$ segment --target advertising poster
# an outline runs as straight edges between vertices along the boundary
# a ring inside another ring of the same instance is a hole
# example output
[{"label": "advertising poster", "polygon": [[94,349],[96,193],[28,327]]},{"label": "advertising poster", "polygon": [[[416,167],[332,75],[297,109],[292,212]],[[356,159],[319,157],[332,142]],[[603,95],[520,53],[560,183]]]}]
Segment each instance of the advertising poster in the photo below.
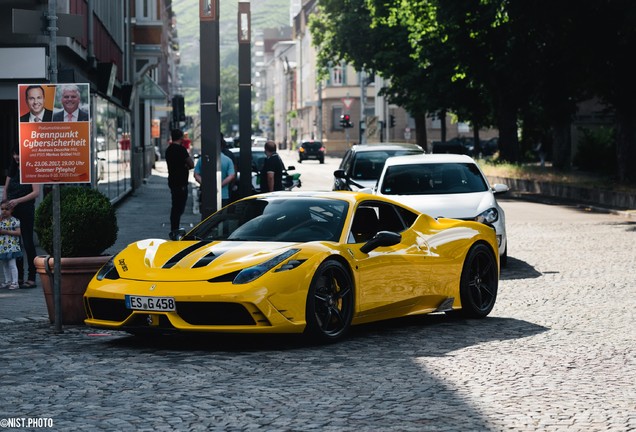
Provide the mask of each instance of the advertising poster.
[{"label": "advertising poster", "polygon": [[91,183],[90,144],[90,93],[89,84],[18,84],[20,164],[21,182],[25,184],[76,183]]}]

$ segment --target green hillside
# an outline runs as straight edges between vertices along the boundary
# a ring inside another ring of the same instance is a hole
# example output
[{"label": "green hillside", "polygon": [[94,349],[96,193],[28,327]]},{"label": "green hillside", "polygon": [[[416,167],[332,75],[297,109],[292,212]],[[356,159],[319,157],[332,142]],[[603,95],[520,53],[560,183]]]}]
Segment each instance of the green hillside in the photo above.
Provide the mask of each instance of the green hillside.
[{"label": "green hillside", "polygon": [[[199,0],[173,0],[173,8],[177,17],[177,29],[179,37],[182,65],[188,65],[194,63],[198,64],[200,55],[199,40]],[[290,0],[250,0],[251,10],[252,32],[268,28],[276,28],[290,25],[289,18]],[[221,64],[232,64],[230,59],[236,57],[237,45],[237,20],[238,0],[218,0],[220,4],[220,16]]]},{"label": "green hillside", "polygon": [[[200,53],[199,38],[200,28],[198,0],[173,0],[173,9],[176,14],[181,58],[180,73],[182,77],[182,90],[185,100],[185,107],[187,115],[197,117],[200,107]],[[238,61],[237,22],[238,0],[219,0],[220,4],[220,29],[221,98],[224,102],[221,117],[222,129],[226,134],[230,133],[238,118],[237,110],[238,84]],[[290,25],[289,20],[290,0],[251,0],[250,5],[252,33],[268,28],[277,28]],[[192,136],[196,140],[196,124]]]}]

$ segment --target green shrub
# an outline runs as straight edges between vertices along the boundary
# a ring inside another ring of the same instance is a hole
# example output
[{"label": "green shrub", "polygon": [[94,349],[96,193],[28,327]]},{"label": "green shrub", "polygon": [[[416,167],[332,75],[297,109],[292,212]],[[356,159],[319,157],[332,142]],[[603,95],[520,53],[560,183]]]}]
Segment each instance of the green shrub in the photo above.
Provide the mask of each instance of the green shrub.
[{"label": "green shrub", "polygon": [[614,129],[610,127],[599,127],[592,129],[580,129],[582,135],[579,141],[577,151],[573,158],[573,164],[580,169],[586,171],[603,174],[610,174],[616,172],[616,146]]},{"label": "green shrub", "polygon": [[[60,188],[60,213],[61,253],[62,257],[84,257],[101,255],[106,249],[114,244],[117,238],[118,227],[115,211],[107,197],[97,190],[81,186],[65,186]],[[53,255],[53,194],[49,193],[36,209],[34,230],[37,234],[41,246],[48,254]]]}]

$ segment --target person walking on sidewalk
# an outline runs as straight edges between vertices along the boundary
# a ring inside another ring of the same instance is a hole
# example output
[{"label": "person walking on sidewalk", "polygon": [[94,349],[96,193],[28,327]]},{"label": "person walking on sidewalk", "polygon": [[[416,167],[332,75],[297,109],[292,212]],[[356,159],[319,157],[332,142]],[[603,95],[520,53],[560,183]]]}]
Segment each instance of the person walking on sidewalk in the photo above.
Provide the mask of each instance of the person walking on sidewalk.
[{"label": "person walking on sidewalk", "polygon": [[165,157],[168,169],[168,183],[171,193],[171,207],[170,220],[171,230],[169,235],[171,239],[176,239],[180,224],[181,217],[184,212],[187,201],[188,195],[189,171],[194,167],[194,163],[186,148],[182,146],[183,132],[179,129],[173,129],[171,133],[171,141],[165,152]]},{"label": "person walking on sidewalk", "polygon": [[[34,260],[36,256],[36,250],[34,240],[35,201],[40,193],[40,184],[22,184],[20,181],[20,164],[19,145],[15,145],[12,151],[13,159],[9,168],[8,174],[3,192],[2,201],[7,201],[8,206],[12,211],[13,216],[17,218],[20,222],[22,245],[22,250],[26,254],[28,269],[27,279],[22,286],[24,288],[32,288],[36,287],[35,277],[36,271]],[[16,259],[18,270],[18,278],[22,284],[22,277],[24,270],[23,257]]]},{"label": "person walking on sidewalk", "polygon": [[266,159],[261,173],[260,186],[261,192],[279,191],[283,190],[282,179],[284,165],[280,157],[277,153],[277,146],[274,141],[268,140],[264,145],[264,150],[267,158]]},{"label": "person walking on sidewalk", "polygon": [[[231,202],[230,197],[230,187],[235,178],[235,173],[233,160],[221,152],[220,155],[221,173],[222,183],[221,181],[222,199],[222,207],[226,206]],[[202,179],[201,157],[199,158],[194,169],[194,177],[197,183],[201,185]]]},{"label": "person walking on sidewalk", "polygon": [[12,211],[7,202],[3,200],[0,206],[0,268],[3,272],[4,280],[0,287],[12,290],[19,288],[18,277],[18,270],[16,262],[16,258],[22,257],[20,242],[21,231],[20,230],[20,221],[16,218],[12,216]]}]

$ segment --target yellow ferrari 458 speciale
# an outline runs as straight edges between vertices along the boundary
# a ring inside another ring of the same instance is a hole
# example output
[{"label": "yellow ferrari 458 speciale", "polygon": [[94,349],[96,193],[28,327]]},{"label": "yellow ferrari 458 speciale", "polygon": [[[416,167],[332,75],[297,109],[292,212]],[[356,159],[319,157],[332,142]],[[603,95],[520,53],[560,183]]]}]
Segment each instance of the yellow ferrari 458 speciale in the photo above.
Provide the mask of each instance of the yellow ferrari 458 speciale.
[{"label": "yellow ferrari 458 speciale", "polygon": [[352,325],[410,315],[452,311],[467,317],[481,318],[489,314],[495,303],[498,288],[499,266],[495,230],[481,223],[431,217],[385,198],[357,192],[275,192],[249,197],[233,203],[210,216],[177,241],[151,239],[135,242],[119,253],[94,276],[84,296],[88,325],[99,328],[120,329],[135,333],[182,331],[238,333],[305,333],[317,341],[327,342],[342,338]]}]

